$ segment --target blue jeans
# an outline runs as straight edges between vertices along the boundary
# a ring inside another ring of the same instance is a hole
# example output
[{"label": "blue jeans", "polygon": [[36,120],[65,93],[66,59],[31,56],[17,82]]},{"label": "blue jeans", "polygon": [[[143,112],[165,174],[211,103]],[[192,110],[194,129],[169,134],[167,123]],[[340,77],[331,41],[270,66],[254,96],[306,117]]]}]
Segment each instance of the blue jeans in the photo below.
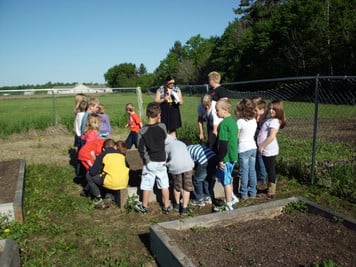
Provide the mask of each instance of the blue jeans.
[{"label": "blue jeans", "polygon": [[196,200],[201,200],[205,197],[204,195],[204,191],[207,192],[208,192],[208,185],[205,181],[207,174],[207,163],[208,165],[207,161],[205,164],[201,164],[197,163],[196,165],[195,172],[193,179],[194,190],[193,193]]},{"label": "blue jeans", "polygon": [[240,153],[239,154],[240,173],[241,177],[241,185],[240,192],[242,197],[247,197],[248,195],[253,197],[256,196],[257,191],[256,187],[257,183],[256,171],[255,167],[256,161],[256,150],[258,149],[253,149]]},{"label": "blue jeans", "polygon": [[266,183],[267,173],[263,159],[262,155],[257,149],[256,162],[256,168],[257,178],[259,182]]}]

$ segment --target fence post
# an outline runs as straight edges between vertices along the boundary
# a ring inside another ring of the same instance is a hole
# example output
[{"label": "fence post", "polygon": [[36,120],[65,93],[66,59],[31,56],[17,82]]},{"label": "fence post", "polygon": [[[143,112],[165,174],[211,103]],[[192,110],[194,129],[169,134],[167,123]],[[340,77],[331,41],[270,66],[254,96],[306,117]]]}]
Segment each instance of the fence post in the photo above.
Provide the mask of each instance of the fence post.
[{"label": "fence post", "polygon": [[319,73],[316,77],[315,84],[315,95],[314,102],[315,106],[314,117],[314,125],[313,136],[312,151],[312,155],[311,174],[311,184],[314,184],[315,169],[316,147],[317,140],[318,120],[318,116],[319,96]]},{"label": "fence post", "polygon": [[54,126],[57,124],[56,107],[55,97],[54,90],[51,90],[52,94],[52,102],[53,112]]},{"label": "fence post", "polygon": [[143,106],[142,108],[143,103],[142,96],[141,87],[137,87],[136,90],[138,105],[138,110],[140,118],[142,118]]}]

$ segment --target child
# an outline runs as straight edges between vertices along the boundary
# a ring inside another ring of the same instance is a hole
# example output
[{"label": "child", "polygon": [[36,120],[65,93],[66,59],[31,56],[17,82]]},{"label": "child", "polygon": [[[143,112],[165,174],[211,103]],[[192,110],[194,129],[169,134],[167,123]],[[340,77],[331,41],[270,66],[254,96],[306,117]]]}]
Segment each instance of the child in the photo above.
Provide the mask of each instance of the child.
[{"label": "child", "polygon": [[84,133],[86,124],[89,114],[96,113],[97,113],[98,107],[98,106],[100,103],[98,99],[94,97],[92,97],[88,100],[88,104],[87,109],[82,119],[81,126],[81,135],[85,134]]},{"label": "child", "polygon": [[194,197],[191,201],[192,206],[205,206],[205,204],[211,204],[214,199],[215,171],[216,173],[216,155],[211,149],[206,146],[199,144],[192,144],[187,140],[182,141],[187,145],[187,149],[192,159],[195,163],[193,181],[194,189],[193,193]]},{"label": "child", "polygon": [[[266,102],[260,97],[254,97],[252,99],[255,105],[257,128],[255,134],[255,141],[257,145],[257,137],[264,122],[266,121],[267,117],[266,106]],[[265,185],[267,179],[267,174],[263,161],[262,155],[257,148],[256,162],[256,166],[257,182],[258,180],[257,187],[259,189],[265,189],[264,185]]]},{"label": "child", "polygon": [[97,156],[101,153],[103,148],[103,144],[105,140],[104,138],[100,138],[88,142],[81,148],[78,154],[78,160],[80,160],[86,171],[89,171],[90,167],[92,167]]},{"label": "child", "polygon": [[75,100],[74,113],[77,114],[78,112],[82,112],[79,109],[80,103],[83,101],[87,101],[86,96],[82,93],[78,93],[77,95],[76,93]]},{"label": "child", "polygon": [[94,114],[90,114],[87,119],[84,131],[84,133],[81,138],[85,143],[99,138],[99,132],[100,118],[97,114],[93,113]]},{"label": "child", "polygon": [[83,100],[84,101],[81,101],[77,109],[76,117],[75,118],[74,122],[75,140],[74,145],[75,145],[77,149],[77,153],[80,149],[81,145],[82,145],[80,140],[81,138],[82,133],[81,132],[81,123],[85,113],[87,109],[87,101]]},{"label": "child", "polygon": [[[82,113],[80,116],[81,120],[83,117],[84,113],[81,112],[85,112],[87,108],[87,106],[86,104],[84,108],[83,106],[85,105],[82,103],[87,103],[86,97],[84,94],[80,93],[75,96],[75,100],[74,113],[76,116],[74,122],[74,132],[76,133],[75,136],[74,144],[78,149],[78,146],[76,145],[80,144],[80,138],[81,134],[78,135],[77,127],[76,123],[77,115],[78,113]],[[78,123],[80,128],[80,126],[81,122],[79,121]],[[78,137],[79,135],[79,139]]]},{"label": "child", "polygon": [[165,141],[167,134],[166,128],[164,124],[160,122],[161,109],[158,103],[149,103],[146,110],[146,114],[148,118],[147,124],[141,128],[138,134],[138,150],[143,161],[142,177],[140,188],[143,192],[142,197],[142,203],[137,201],[135,209],[143,213],[148,213],[149,198],[155,182],[156,180],[158,188],[162,190],[162,197],[163,205],[162,210],[164,214],[168,214],[170,210],[169,195],[169,182],[166,165]]},{"label": "child", "polygon": [[93,165],[87,174],[87,179],[91,194],[94,196],[94,204],[95,208],[103,209],[108,207],[113,199],[109,198],[103,200],[101,194],[100,187],[110,190],[120,190],[125,188],[128,186],[129,174],[129,168],[126,166],[125,157],[123,154],[116,150],[115,144],[114,140],[110,139],[106,139],[103,145],[103,151],[96,159]]},{"label": "child", "polygon": [[279,152],[279,147],[276,136],[279,129],[284,129],[286,122],[285,115],[283,106],[283,102],[280,100],[274,100],[268,104],[268,109],[270,117],[262,126],[257,139],[258,147],[259,151],[262,155],[264,163],[267,173],[268,177],[267,196],[269,198],[274,198],[276,191],[276,174],[275,159]]},{"label": "child", "polygon": [[105,109],[103,104],[99,104],[98,107],[98,112],[97,114],[99,115],[100,119],[99,133],[100,137],[107,137],[110,135],[112,130],[111,127],[109,116],[105,113]]},{"label": "child", "polygon": [[[78,160],[80,161],[79,164],[84,167],[84,171],[85,175],[82,176],[86,178],[86,173],[88,172],[91,167],[92,167],[97,157],[97,156],[101,154],[103,150],[103,146],[105,139],[101,138],[99,139],[93,140],[88,142],[83,146],[81,148],[78,153]],[[80,195],[85,197],[89,196],[89,188],[86,181],[83,185],[83,190]]]},{"label": "child", "polygon": [[[165,150],[167,154],[167,164],[168,172],[172,175],[174,187],[173,191],[174,195],[174,199],[173,210],[180,212],[181,216],[185,216],[188,215],[188,205],[190,197],[190,193],[194,190],[192,179],[192,172],[194,165],[194,163],[187,150],[187,146],[183,142],[178,140],[173,135],[168,135],[165,142]],[[182,206],[180,210],[180,200],[182,194]]]},{"label": "child", "polygon": [[130,132],[126,140],[126,145],[127,149],[131,149],[132,145],[135,145],[136,149],[137,147],[137,136],[139,131],[142,127],[142,123],[140,118],[136,112],[134,107],[133,104],[129,103],[127,104],[126,105],[126,111],[128,114],[128,123],[124,126],[130,128]]},{"label": "child", "polygon": [[255,165],[256,163],[256,159],[257,147],[255,142],[254,137],[256,131],[257,125],[255,117],[255,106],[252,100],[244,98],[239,102],[236,106],[235,112],[238,117],[237,123],[238,131],[238,148],[239,168],[241,179],[241,184],[240,191],[242,201],[247,200],[248,197],[255,198],[257,191],[256,186],[257,182]]},{"label": "child", "polygon": [[198,111],[198,120],[199,138],[200,140],[204,140],[204,132],[203,125],[204,121],[206,122],[207,132],[208,146],[212,149],[216,149],[216,139],[218,126],[219,124],[222,120],[221,118],[217,117],[215,107],[216,103],[217,102],[212,100],[212,98],[210,94],[206,94],[201,97],[201,102],[198,106],[197,113]]},{"label": "child", "polygon": [[[84,143],[84,142],[81,138],[81,126],[82,120],[86,110],[87,110],[87,102],[88,101],[85,100],[81,101],[77,109],[76,118],[75,116],[74,125],[75,137],[74,141],[74,145],[76,148],[76,153],[78,157],[78,152],[79,152]],[[78,160],[77,162],[76,169],[76,173],[77,177],[84,177],[85,172],[82,167],[82,165]]]},{"label": "child", "polygon": [[[217,170],[216,174],[219,182],[223,185],[225,194],[226,204],[225,208],[228,210],[234,210],[233,205],[238,202],[237,197],[233,194],[232,177],[232,173],[234,166],[237,161],[238,157],[237,152],[238,147],[237,138],[238,131],[237,126],[235,119],[231,115],[230,111],[231,107],[231,104],[229,100],[225,98],[221,98],[216,104],[216,108],[217,116],[223,119],[218,128],[217,145],[217,159],[218,163]],[[220,209],[216,210],[219,211]]]}]

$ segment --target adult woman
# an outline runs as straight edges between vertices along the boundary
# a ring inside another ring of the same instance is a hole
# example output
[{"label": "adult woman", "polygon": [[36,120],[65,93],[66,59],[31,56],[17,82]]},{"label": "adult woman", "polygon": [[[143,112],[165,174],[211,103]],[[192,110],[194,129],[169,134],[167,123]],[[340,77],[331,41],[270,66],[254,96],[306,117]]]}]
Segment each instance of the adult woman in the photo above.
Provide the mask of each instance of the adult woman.
[{"label": "adult woman", "polygon": [[180,88],[175,85],[175,76],[169,75],[165,80],[165,84],[159,87],[156,92],[154,101],[160,104],[161,112],[161,122],[165,124],[168,132],[171,136],[176,136],[176,130],[181,127],[181,116],[179,106],[183,104],[183,100]]}]

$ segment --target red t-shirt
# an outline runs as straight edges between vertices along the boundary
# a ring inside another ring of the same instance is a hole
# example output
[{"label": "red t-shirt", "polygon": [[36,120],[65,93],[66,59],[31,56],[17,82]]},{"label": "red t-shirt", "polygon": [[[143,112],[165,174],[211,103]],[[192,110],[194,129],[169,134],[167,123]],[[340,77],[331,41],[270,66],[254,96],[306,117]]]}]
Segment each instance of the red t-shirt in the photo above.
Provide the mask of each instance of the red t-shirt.
[{"label": "red t-shirt", "polygon": [[102,152],[103,144],[106,139],[102,138],[87,142],[79,151],[78,156],[78,161],[79,159],[85,168],[87,172],[88,171],[90,167],[89,162],[90,162],[92,166],[94,162],[95,161],[91,155],[90,153],[92,150],[96,157],[97,156]]},{"label": "red t-shirt", "polygon": [[134,114],[130,114],[129,118],[129,122],[128,122],[130,129],[130,131],[138,133],[141,127],[140,126],[141,120],[137,113],[132,113]]}]

